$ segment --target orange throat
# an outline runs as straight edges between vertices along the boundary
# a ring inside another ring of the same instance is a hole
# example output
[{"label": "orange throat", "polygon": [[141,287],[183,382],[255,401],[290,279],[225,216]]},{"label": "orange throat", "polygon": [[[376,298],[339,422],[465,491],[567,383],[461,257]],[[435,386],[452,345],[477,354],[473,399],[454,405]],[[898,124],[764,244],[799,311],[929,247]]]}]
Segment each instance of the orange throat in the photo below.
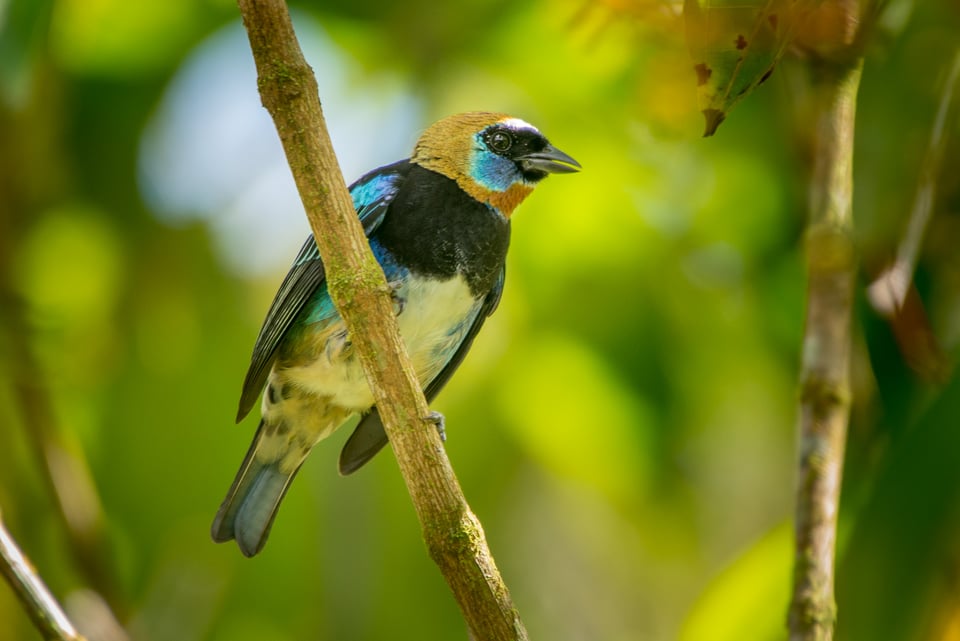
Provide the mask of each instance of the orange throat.
[{"label": "orange throat", "polygon": [[500,192],[487,189],[479,185],[473,180],[467,177],[459,177],[457,182],[461,189],[479,202],[487,204],[496,209],[505,217],[509,219],[516,208],[533,190],[533,186],[518,183],[510,186],[507,190]]}]

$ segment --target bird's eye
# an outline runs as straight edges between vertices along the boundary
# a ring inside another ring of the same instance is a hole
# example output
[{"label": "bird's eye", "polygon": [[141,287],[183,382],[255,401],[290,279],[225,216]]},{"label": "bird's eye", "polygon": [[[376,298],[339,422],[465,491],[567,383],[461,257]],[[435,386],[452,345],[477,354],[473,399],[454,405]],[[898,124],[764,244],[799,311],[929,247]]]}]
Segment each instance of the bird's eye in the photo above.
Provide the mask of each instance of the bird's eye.
[{"label": "bird's eye", "polygon": [[489,139],[489,144],[492,150],[499,153],[503,153],[510,149],[513,143],[512,137],[507,132],[499,131],[492,134]]}]

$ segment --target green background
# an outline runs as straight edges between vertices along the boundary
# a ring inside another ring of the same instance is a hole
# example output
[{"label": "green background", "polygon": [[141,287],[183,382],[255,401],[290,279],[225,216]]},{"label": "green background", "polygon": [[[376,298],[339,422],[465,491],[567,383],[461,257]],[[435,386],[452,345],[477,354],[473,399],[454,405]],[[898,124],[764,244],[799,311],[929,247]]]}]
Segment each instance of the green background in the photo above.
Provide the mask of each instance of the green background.
[{"label": "green background", "polygon": [[[406,155],[426,124],[452,112],[481,109],[509,112],[532,123],[584,165],[581,175],[550,178],[515,212],[505,297],[458,374],[433,406],[447,416],[447,451],[533,640],[782,640],[790,576],[796,397],[805,290],[802,242],[811,129],[804,103],[802,64],[792,58],[733,112],[714,138],[704,139],[678,3],[546,1],[337,1],[291,4],[347,179]],[[134,641],[466,639],[460,612],[421,542],[419,527],[390,452],[345,480],[335,472],[344,429],[316,449],[287,497],[266,550],[252,561],[209,540],[208,526],[247,448],[258,417],[233,425],[236,402],[260,321],[307,228],[267,114],[259,106],[252,62],[235,6],[226,0],[0,0],[0,312],[0,503],[7,526],[82,627],[92,611],[90,588],[116,585],[110,597]],[[960,40],[960,11],[948,0],[892,3],[868,52],[858,109],[854,209],[861,262],[853,360],[854,402],[838,537],[838,640],[960,640],[960,382],[951,372],[960,339],[960,154],[955,115],[916,282],[942,359],[900,349],[889,324],[872,311],[861,291],[894,253],[908,217],[947,66]],[[78,561],[26,433],[20,380],[49,396],[60,466],[87,468],[103,509],[98,586]],[[0,587],[0,641],[38,638],[9,590]],[[37,369],[24,368],[21,353],[32,354]]]}]

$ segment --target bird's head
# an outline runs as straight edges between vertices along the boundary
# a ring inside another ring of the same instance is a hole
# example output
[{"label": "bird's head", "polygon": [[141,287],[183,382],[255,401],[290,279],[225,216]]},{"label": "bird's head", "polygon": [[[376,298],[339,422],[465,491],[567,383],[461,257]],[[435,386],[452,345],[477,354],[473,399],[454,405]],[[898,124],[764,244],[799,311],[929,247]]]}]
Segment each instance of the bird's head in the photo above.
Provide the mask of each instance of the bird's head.
[{"label": "bird's head", "polygon": [[571,173],[580,170],[579,162],[553,146],[536,128],[520,119],[497,113],[481,112],[468,112],[447,117],[431,125],[418,141],[411,159],[414,163],[441,174],[457,182],[462,189],[477,200],[488,204],[509,218],[513,210],[532,190],[537,183],[551,173]]}]

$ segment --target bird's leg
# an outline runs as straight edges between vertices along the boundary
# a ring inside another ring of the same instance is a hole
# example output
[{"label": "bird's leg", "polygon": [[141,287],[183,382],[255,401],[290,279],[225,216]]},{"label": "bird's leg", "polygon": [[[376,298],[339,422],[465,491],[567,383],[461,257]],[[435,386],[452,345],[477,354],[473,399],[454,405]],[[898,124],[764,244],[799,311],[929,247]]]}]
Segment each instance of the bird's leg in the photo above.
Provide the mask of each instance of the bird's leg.
[{"label": "bird's leg", "polygon": [[436,411],[431,411],[425,418],[425,420],[434,423],[440,437],[441,441],[446,442],[445,419],[444,415]]}]

